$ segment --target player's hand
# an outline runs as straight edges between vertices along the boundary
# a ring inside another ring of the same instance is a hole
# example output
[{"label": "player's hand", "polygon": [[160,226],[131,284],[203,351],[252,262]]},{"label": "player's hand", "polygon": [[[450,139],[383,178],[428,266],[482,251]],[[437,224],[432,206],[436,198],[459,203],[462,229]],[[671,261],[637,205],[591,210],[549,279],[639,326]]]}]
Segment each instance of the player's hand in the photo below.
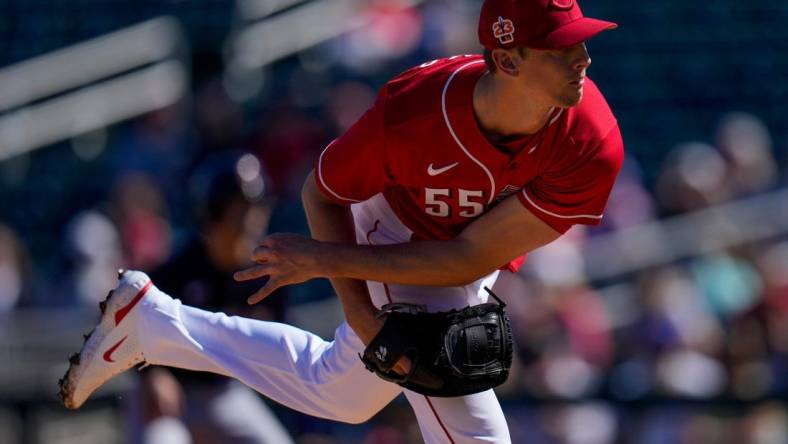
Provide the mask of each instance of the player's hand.
[{"label": "player's hand", "polygon": [[[361,311],[356,314],[346,310],[347,322],[356,334],[361,339],[365,346],[369,344],[383,326],[385,320],[373,315],[371,316]],[[401,375],[405,375],[409,373],[411,368],[411,361],[407,356],[403,356],[393,367],[393,371]]]},{"label": "player's hand", "polygon": [[251,258],[255,265],[235,273],[233,278],[237,281],[246,281],[266,277],[268,278],[267,282],[255,293],[246,300],[250,305],[258,303],[277,289],[283,286],[300,283],[318,276],[318,256],[322,253],[321,243],[313,239],[301,235],[282,233],[276,233],[265,237],[258,247],[253,251]]}]

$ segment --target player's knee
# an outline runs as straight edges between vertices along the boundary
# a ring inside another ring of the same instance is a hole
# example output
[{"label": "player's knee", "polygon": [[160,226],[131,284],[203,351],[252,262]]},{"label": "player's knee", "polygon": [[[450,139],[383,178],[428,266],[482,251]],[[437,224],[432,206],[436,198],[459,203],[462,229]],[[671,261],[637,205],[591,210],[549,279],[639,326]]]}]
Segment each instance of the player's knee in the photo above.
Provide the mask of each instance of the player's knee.
[{"label": "player's knee", "polygon": [[355,412],[342,412],[342,418],[338,421],[342,422],[355,425],[364,423],[371,419],[374,416],[375,412],[359,411]]},{"label": "player's knee", "polygon": [[334,413],[337,417],[333,418],[337,421],[349,424],[361,424],[366,422],[372,418],[380,409],[378,408],[365,408],[364,406],[358,405],[350,406],[346,405],[342,408],[337,406]]}]

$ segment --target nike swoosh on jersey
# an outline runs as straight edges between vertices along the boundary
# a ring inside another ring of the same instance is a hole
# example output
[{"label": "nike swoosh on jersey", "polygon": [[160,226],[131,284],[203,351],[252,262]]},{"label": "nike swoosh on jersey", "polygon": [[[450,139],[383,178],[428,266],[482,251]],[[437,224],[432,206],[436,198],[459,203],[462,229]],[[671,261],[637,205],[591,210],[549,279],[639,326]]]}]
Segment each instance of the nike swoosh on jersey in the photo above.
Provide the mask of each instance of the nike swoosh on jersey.
[{"label": "nike swoosh on jersey", "polygon": [[432,163],[429,165],[427,171],[429,176],[435,176],[443,173],[450,170],[459,164],[459,162],[455,162],[455,163],[439,168],[434,168]]},{"label": "nike swoosh on jersey", "polygon": [[142,298],[146,293],[152,285],[152,281],[148,281],[148,282],[127,305],[123,307],[115,313],[115,321],[116,327],[122,320],[131,310]]},{"label": "nike swoosh on jersey", "polygon": [[107,349],[103,355],[103,359],[107,362],[116,362],[112,359],[112,355],[122,343],[126,340],[128,336],[124,336],[123,338],[114,345],[108,349]]}]

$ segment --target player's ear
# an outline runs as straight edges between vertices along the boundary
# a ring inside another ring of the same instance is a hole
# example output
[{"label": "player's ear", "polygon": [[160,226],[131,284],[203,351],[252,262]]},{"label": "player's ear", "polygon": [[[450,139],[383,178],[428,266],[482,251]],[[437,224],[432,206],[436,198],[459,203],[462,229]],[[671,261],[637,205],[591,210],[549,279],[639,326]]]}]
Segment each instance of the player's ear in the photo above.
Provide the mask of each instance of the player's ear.
[{"label": "player's ear", "polygon": [[503,49],[493,49],[491,56],[498,70],[503,73],[508,75],[515,76],[519,75],[519,58],[515,57],[509,50]]}]

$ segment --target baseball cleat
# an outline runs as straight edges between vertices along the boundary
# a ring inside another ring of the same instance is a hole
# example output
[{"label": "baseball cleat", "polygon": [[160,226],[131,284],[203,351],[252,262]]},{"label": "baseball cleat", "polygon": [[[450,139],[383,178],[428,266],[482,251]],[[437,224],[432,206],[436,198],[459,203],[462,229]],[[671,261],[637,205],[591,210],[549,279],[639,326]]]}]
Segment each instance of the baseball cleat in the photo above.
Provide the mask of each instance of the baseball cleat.
[{"label": "baseball cleat", "polygon": [[59,380],[59,396],[66,407],[70,409],[78,409],[92,393],[110,379],[136,365],[145,361],[138,339],[139,317],[140,309],[135,309],[151,288],[155,288],[147,275],[141,272],[119,270],[119,283],[99,305],[102,315],[98,325],[89,333],[83,336],[84,340],[81,350],[69,358],[69,367],[64,377]]}]

